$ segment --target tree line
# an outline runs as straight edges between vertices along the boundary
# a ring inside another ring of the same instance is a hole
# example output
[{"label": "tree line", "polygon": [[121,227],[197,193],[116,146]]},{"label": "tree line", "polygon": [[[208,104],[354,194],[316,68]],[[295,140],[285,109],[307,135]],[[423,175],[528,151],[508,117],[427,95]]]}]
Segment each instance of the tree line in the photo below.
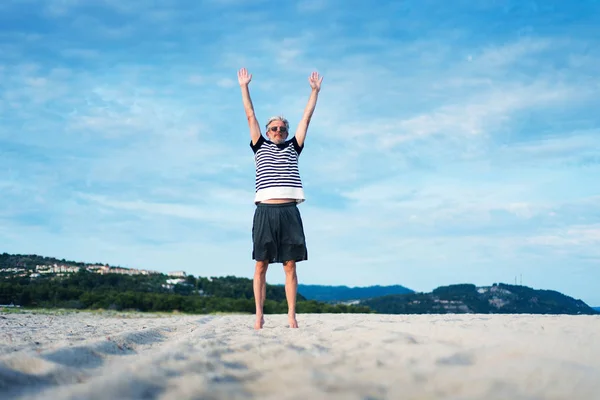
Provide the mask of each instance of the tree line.
[{"label": "tree line", "polygon": [[[0,281],[0,304],[13,304],[25,307],[90,309],[135,310],[145,312],[165,312],[178,311],[188,313],[238,312],[245,313],[255,313],[252,280],[233,276],[213,278],[196,277],[188,275],[183,284],[176,284],[171,289],[163,286],[167,277],[163,275],[146,275],[98,274],[83,270],[79,272],[62,276],[50,274],[36,278],[5,276]],[[370,313],[370,309],[364,306],[334,305],[307,299],[299,293],[297,299],[297,313]],[[267,284],[267,299],[263,308],[266,314],[287,313],[287,306],[284,287]]]}]

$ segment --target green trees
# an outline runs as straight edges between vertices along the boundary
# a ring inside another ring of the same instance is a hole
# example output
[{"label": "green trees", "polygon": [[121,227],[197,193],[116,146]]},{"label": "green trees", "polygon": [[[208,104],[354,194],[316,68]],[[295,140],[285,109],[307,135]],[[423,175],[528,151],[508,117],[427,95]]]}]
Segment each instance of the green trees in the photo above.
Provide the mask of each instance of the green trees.
[{"label": "green trees", "polygon": [[558,314],[595,314],[594,310],[581,301],[552,290],[537,290],[524,286],[501,284],[479,288],[472,284],[461,284],[438,287],[430,293],[417,293],[413,294],[384,296],[368,300],[360,303],[379,313],[394,314],[460,313],[511,313]]},{"label": "green trees", "polygon": [[[235,277],[196,278],[189,274],[183,283],[173,285],[172,288],[166,287],[167,275],[145,275],[99,274],[81,270],[79,272],[61,277],[50,274],[36,278],[29,278],[6,276],[0,279],[0,304],[8,304],[12,303],[26,307],[129,310],[135,310],[145,312],[166,312],[177,311],[191,313],[235,312],[254,313],[255,309],[251,279]],[[298,295],[298,312],[369,312],[366,307],[334,306],[314,301],[307,301],[303,296]],[[287,313],[287,304],[285,300],[285,291],[283,287],[267,285],[267,298],[264,309],[266,314]]]}]

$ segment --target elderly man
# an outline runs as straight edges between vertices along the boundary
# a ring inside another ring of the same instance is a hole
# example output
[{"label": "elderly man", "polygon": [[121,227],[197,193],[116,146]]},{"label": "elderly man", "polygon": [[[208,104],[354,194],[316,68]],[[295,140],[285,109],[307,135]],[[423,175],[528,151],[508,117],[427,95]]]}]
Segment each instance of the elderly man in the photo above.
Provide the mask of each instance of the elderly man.
[{"label": "elderly man", "polygon": [[262,329],[264,324],[263,309],[266,293],[266,274],[269,263],[282,263],[286,276],[285,289],[288,306],[288,319],[290,328],[297,328],[296,311],[297,277],[295,264],[308,258],[302,221],[297,205],[305,200],[303,189],[298,167],[298,159],[303,149],[306,133],[314,111],[323,78],[317,72],[313,72],[308,79],[311,89],[311,93],[302,118],[293,137],[288,140],[289,122],[284,117],[271,117],[266,124],[266,139],[262,136],[259,124],[256,118],[249,92],[249,86],[252,76],[244,67],[238,72],[238,81],[241,87],[243,103],[249,126],[251,139],[250,146],[255,155],[256,172],[255,193],[254,201],[256,205],[252,230],[253,247],[252,256],[256,262],[253,287],[256,307],[256,316],[255,329]]}]

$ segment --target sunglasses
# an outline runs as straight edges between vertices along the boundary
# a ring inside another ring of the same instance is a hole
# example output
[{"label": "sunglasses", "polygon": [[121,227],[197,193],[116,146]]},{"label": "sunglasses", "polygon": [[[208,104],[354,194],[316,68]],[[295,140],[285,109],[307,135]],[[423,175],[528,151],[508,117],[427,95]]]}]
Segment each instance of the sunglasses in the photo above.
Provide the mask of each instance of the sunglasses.
[{"label": "sunglasses", "polygon": [[272,126],[274,127],[269,127],[270,131],[275,132],[279,129],[279,131],[283,133],[287,132],[287,128],[286,127],[282,127]]}]

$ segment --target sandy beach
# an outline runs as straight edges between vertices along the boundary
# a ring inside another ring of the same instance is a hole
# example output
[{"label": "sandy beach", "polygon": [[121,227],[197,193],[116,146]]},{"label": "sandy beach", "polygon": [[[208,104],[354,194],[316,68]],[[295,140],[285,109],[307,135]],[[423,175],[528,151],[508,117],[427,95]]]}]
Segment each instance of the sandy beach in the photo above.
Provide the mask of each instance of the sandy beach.
[{"label": "sandy beach", "polygon": [[285,315],[266,315],[265,330],[252,330],[254,317],[250,315],[215,316],[126,313],[51,312],[45,313],[0,313],[0,399],[362,399],[600,399],[600,342],[594,338],[600,331],[600,316],[464,315],[371,315],[308,314],[297,316],[301,329],[289,329]]}]

